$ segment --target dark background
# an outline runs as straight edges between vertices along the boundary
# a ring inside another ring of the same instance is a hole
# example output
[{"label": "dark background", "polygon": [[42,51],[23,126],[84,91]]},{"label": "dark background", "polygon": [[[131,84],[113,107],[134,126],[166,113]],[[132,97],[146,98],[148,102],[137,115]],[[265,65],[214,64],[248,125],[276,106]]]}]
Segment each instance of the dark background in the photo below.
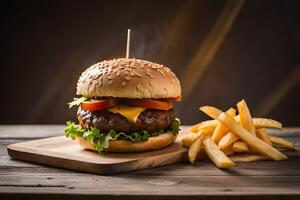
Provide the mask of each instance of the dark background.
[{"label": "dark background", "polygon": [[[227,4],[237,2],[222,0],[177,1],[171,0],[151,1],[32,1],[8,1],[1,4],[1,69],[0,80],[1,100],[0,123],[63,123],[68,119],[75,119],[76,109],[69,110],[66,105],[75,95],[76,82],[81,72],[87,67],[98,61],[125,56],[127,27],[132,29],[132,40],[131,57],[141,58],[164,64],[172,69],[178,76],[181,81],[190,63],[206,40],[216,22]],[[245,2],[224,40],[213,58],[189,94],[184,93],[183,102],[177,105],[177,113],[185,124],[191,124],[205,118],[197,109],[201,105],[211,104],[224,109],[235,104],[239,100],[245,97],[254,116],[263,116],[278,119],[288,126],[300,126],[300,80],[300,11],[300,1],[285,0],[250,0]],[[191,66],[195,71],[198,67],[197,63]],[[187,82],[182,82],[183,91]]]}]

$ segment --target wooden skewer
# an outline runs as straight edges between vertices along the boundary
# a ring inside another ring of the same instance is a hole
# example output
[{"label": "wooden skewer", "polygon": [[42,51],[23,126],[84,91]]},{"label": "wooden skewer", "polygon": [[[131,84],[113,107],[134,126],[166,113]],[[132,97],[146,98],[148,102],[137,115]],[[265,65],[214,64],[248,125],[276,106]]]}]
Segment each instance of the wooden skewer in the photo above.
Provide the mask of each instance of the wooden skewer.
[{"label": "wooden skewer", "polygon": [[130,45],[130,29],[128,29],[127,36],[127,41],[126,54],[126,58],[129,59]]}]

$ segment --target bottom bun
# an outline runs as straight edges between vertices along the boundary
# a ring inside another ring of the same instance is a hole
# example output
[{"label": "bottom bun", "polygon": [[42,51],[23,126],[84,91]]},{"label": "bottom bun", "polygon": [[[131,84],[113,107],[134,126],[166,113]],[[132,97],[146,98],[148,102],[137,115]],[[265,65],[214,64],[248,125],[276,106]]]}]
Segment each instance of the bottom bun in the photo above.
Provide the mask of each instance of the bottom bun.
[{"label": "bottom bun", "polygon": [[[171,144],[176,140],[177,134],[173,134],[172,132],[168,131],[157,136],[149,137],[150,138],[146,141],[138,142],[133,142],[125,140],[120,139],[118,140],[109,141],[109,147],[103,151],[108,152],[138,152],[155,150],[163,148]],[[85,149],[92,150],[96,151],[93,146],[82,138],[77,136],[77,140],[81,146]]]}]

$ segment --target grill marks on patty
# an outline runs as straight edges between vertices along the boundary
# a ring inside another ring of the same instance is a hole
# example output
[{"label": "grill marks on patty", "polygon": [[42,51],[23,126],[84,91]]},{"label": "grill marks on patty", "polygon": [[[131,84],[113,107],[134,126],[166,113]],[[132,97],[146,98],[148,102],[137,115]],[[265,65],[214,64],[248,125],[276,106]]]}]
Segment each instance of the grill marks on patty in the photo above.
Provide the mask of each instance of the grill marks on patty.
[{"label": "grill marks on patty", "polygon": [[152,132],[158,131],[165,128],[169,127],[172,122],[175,118],[175,110],[172,108],[166,111],[162,110],[151,109],[147,109],[140,114],[137,119],[136,123],[131,122],[121,115],[110,112],[107,110],[91,111],[87,111],[83,110],[79,107],[77,112],[77,116],[81,126],[85,128],[90,128],[97,127],[101,132],[106,133],[113,129],[118,132],[122,132],[129,133],[145,130]]}]

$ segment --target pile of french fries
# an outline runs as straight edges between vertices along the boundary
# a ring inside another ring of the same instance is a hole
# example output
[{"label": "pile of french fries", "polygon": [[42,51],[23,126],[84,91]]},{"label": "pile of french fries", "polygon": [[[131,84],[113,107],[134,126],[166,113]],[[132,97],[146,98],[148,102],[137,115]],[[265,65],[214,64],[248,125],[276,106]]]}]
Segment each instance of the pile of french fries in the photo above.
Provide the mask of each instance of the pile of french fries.
[{"label": "pile of french fries", "polygon": [[190,133],[182,139],[183,146],[189,147],[188,153],[188,157],[191,163],[193,163],[202,155],[201,152],[205,151],[207,155],[218,168],[229,168],[235,166],[235,162],[250,162],[260,160],[275,160],[275,161],[287,159],[287,156],[278,150],[278,147],[289,149],[294,149],[294,144],[282,138],[272,136],[267,133],[266,128],[278,129],[282,129],[282,124],[279,122],[271,119],[261,118],[252,118],[250,111],[245,100],[241,100],[236,104],[238,113],[236,113],[236,109],[231,108],[224,112],[212,106],[203,106],[198,109],[213,119],[211,120],[204,121],[195,125],[190,128]]}]

